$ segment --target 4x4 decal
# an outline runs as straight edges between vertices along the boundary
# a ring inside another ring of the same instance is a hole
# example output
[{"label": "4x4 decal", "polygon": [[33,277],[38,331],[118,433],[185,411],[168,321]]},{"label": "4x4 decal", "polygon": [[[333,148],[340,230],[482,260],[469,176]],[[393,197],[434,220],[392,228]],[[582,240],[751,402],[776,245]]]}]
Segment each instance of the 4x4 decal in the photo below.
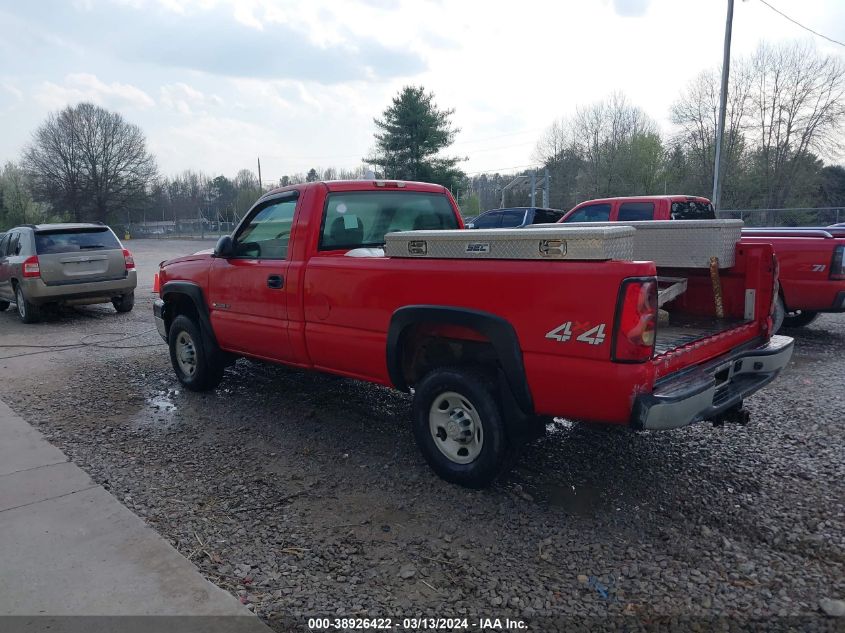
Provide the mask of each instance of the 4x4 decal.
[{"label": "4x4 decal", "polygon": [[[595,345],[601,345],[605,340],[606,336],[605,332],[606,324],[602,323],[591,328],[589,323],[585,324],[577,323],[574,331],[585,330],[576,337],[575,341]],[[570,340],[574,334],[573,329],[573,324],[570,320],[547,332],[545,338],[551,339],[560,342],[566,342]]]}]

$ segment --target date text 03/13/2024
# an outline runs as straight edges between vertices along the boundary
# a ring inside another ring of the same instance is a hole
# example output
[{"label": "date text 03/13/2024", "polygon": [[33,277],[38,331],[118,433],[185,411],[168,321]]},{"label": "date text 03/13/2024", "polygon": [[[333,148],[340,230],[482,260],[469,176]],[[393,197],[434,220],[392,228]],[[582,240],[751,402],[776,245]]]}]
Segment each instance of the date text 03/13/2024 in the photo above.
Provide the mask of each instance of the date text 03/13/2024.
[{"label": "date text 03/13/2024", "polygon": [[409,617],[400,619],[388,618],[309,618],[308,623],[309,630],[321,631],[336,630],[373,630],[406,631],[445,630],[451,631],[458,630],[477,630],[484,631],[527,630],[528,626],[526,622],[519,619],[484,617],[475,619],[461,618]]}]

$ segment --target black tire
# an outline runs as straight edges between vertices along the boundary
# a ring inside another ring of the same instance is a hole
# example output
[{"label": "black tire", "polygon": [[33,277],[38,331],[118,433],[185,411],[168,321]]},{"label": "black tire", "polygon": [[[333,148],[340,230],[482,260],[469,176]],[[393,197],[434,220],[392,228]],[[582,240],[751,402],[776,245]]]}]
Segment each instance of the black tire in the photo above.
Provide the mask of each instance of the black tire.
[{"label": "black tire", "polygon": [[782,297],[778,296],[776,299],[772,317],[773,319],[773,333],[777,333],[783,325],[784,319],[786,315],[786,309]]},{"label": "black tire", "polygon": [[784,315],[783,324],[784,327],[793,328],[805,327],[814,321],[818,316],[818,312],[810,311],[798,311],[794,312],[789,312]]},{"label": "black tire", "polygon": [[0,300],[0,312],[4,312],[5,311],[9,308],[11,302],[3,300]]},{"label": "black tire", "polygon": [[41,311],[38,305],[33,304],[27,300],[21,286],[17,284],[15,289],[16,295],[16,302],[18,315],[21,321],[26,324],[30,324],[37,323],[41,318]]},{"label": "black tire", "polygon": [[178,315],[170,326],[168,333],[168,343],[172,365],[178,379],[183,386],[189,390],[198,392],[212,390],[222,381],[224,370],[224,365],[212,356],[212,352],[205,345],[199,326],[186,315]]},{"label": "black tire", "polygon": [[133,309],[135,301],[134,291],[131,291],[123,295],[112,299],[112,303],[115,309],[119,313],[128,313]]},{"label": "black tire", "polygon": [[[475,368],[448,367],[432,370],[417,384],[413,402],[413,430],[417,444],[429,465],[443,480],[470,488],[484,488],[505,470],[511,450],[507,437],[500,404],[496,396],[496,384],[494,378]],[[450,399],[456,396],[461,404],[449,413]],[[435,432],[439,416],[443,416],[444,425]],[[433,411],[436,403],[438,407],[446,406],[439,415]],[[461,428],[468,417],[471,431]],[[464,441],[467,448],[465,455],[459,455]],[[471,438],[454,439],[463,432]],[[455,454],[455,459],[448,456],[449,449]],[[472,459],[464,464],[454,460]]]}]

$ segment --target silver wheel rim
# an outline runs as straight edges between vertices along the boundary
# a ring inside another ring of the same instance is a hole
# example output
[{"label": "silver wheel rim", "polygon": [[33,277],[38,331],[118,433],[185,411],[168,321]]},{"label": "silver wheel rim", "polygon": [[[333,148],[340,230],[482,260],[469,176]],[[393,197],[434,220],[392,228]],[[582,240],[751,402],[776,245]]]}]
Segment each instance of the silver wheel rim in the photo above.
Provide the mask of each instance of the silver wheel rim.
[{"label": "silver wheel rim", "polygon": [[175,343],[175,356],[180,369],[186,376],[193,376],[197,368],[197,364],[196,347],[190,335],[184,331],[180,331],[177,335]]},{"label": "silver wheel rim", "polygon": [[18,312],[21,318],[25,318],[26,314],[25,302],[22,291],[18,287],[17,294],[17,300],[16,300]]},{"label": "silver wheel rim", "polygon": [[471,402],[465,397],[455,392],[444,392],[436,397],[430,408],[429,415],[429,425],[433,441],[442,454],[456,464],[469,464],[478,457],[483,447],[484,435],[480,416]]}]

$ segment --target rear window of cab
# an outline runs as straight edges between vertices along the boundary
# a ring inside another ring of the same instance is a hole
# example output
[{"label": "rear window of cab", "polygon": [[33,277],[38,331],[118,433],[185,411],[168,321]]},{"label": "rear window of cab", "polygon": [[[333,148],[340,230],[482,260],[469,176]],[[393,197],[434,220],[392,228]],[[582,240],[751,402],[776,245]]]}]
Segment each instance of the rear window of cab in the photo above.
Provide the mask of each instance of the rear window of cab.
[{"label": "rear window of cab", "polygon": [[458,218],[447,197],[442,194],[407,191],[369,191],[365,192],[335,192],[328,195],[320,238],[319,250],[334,250],[384,246],[386,233],[401,231],[458,229]]}]

